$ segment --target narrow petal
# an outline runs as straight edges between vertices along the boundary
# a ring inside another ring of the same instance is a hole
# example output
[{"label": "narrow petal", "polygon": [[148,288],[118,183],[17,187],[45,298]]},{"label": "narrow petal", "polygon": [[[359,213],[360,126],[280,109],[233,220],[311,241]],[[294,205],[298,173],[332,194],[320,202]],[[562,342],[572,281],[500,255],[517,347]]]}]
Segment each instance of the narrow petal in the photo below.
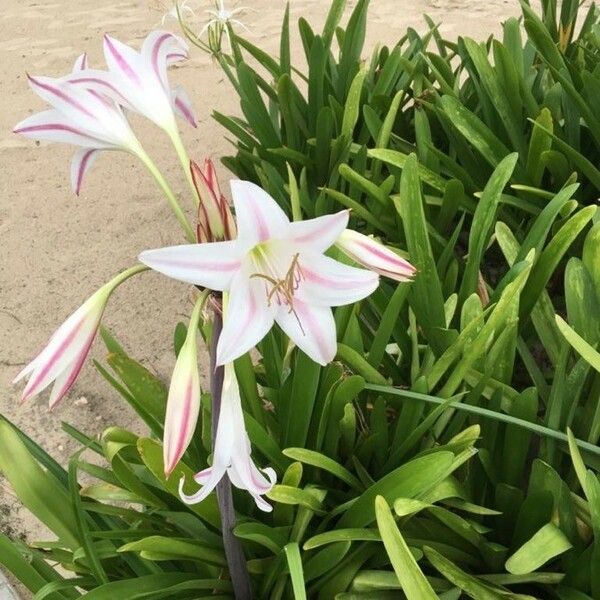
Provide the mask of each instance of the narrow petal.
[{"label": "narrow petal", "polygon": [[73,190],[76,195],[79,195],[83,178],[85,174],[89,169],[97,156],[98,152],[96,149],[82,148],[74,154],[71,165],[71,185]]},{"label": "narrow petal", "polygon": [[43,140],[53,142],[59,142],[88,147],[107,148],[112,146],[92,135],[86,130],[78,126],[74,125],[73,121],[64,116],[54,109],[37,113],[25,119],[16,125],[13,132],[35,140]]},{"label": "narrow petal", "polygon": [[184,89],[180,86],[176,86],[171,92],[173,105],[176,114],[180,117],[188,122],[192,127],[196,128],[197,124],[192,105],[188,96]]},{"label": "narrow petal", "polygon": [[170,32],[164,31],[152,31],[145,39],[142,46],[141,53],[144,60],[151,68],[162,85],[165,92],[169,90],[169,85],[167,77],[167,68],[168,64],[174,62],[177,57],[172,55],[187,55],[187,45],[183,39]]},{"label": "narrow petal", "polygon": [[336,244],[343,252],[358,263],[382,275],[401,282],[410,280],[416,273],[416,269],[407,261],[387,247],[372,238],[354,231],[346,229],[339,237]]},{"label": "narrow petal", "polygon": [[69,86],[68,82],[46,77],[36,77],[27,75],[31,87],[42,99],[66,116],[73,115],[73,119],[95,119],[92,107],[87,104],[85,99],[73,89]]},{"label": "narrow petal", "polygon": [[286,238],[289,226],[289,220],[283,211],[272,197],[258,186],[250,182],[238,180],[231,180],[231,186],[232,196],[235,209],[239,240],[246,248],[250,248],[258,243],[271,238]]},{"label": "narrow petal", "polygon": [[[201,478],[205,482],[202,486],[196,493],[189,495],[185,494],[183,490],[185,482],[185,478],[181,478],[179,485],[179,496],[183,502],[190,505],[199,503],[207,497],[215,488],[226,471],[225,469],[217,470],[210,468],[205,471],[209,471],[209,476]],[[205,472],[201,472],[196,476],[200,476]]]},{"label": "narrow petal", "polygon": [[87,54],[83,53],[76,59],[72,70],[74,72],[76,72],[84,70],[88,68],[88,61]]},{"label": "narrow petal", "polygon": [[264,283],[258,279],[251,279],[247,270],[243,268],[236,275],[231,283],[231,290],[223,327],[217,349],[217,364],[221,365],[231,362],[244,354],[261,341],[273,325],[274,320],[273,315],[274,311],[272,307],[268,306]]},{"label": "narrow petal", "polygon": [[308,220],[293,222],[290,224],[289,233],[290,240],[300,247],[303,250],[310,250],[314,252],[323,252],[333,245],[340,235],[348,225],[349,215],[349,211],[345,210],[337,213],[323,216]]},{"label": "narrow petal", "polygon": [[55,380],[49,399],[49,408],[53,409],[68,392],[74,383],[80,372],[84,364],[96,334],[96,329],[89,334],[86,344],[82,347],[78,356]]},{"label": "narrow petal", "polygon": [[104,54],[106,62],[110,71],[118,74],[131,85],[138,87],[142,87],[142,81],[138,72],[140,59],[138,53],[130,47],[123,43],[108,35],[104,35]]},{"label": "narrow petal", "polygon": [[96,69],[87,69],[73,73],[63,78],[63,80],[71,84],[97,93],[105,96],[127,108],[132,110],[132,106],[121,88],[123,87],[113,73]]},{"label": "narrow petal", "polygon": [[301,281],[296,294],[300,300],[316,305],[325,306],[341,306],[356,302],[372,294],[379,284],[379,277],[375,272],[346,265],[321,254],[306,254],[300,256]]},{"label": "narrow petal", "polygon": [[326,365],[334,359],[337,349],[335,322],[330,308],[323,306],[312,306],[295,299],[292,312],[285,306],[280,307],[274,319],[293,342],[314,361],[322,365]]},{"label": "narrow petal", "polygon": [[195,340],[190,340],[181,350],[173,373],[169,390],[164,430],[164,466],[166,475],[170,474],[185,452],[193,436],[197,423],[200,407],[200,389],[198,369],[196,362],[196,353],[195,348],[185,347],[189,343],[195,345]]},{"label": "narrow petal", "polygon": [[139,260],[144,264],[157,271],[175,279],[214,290],[219,291],[225,291],[229,289],[233,277],[241,266],[241,257],[237,243],[229,241],[213,243],[184,245],[145,251],[139,255]]},{"label": "narrow petal", "polygon": [[136,148],[137,142],[121,110],[114,102],[110,102],[105,95],[91,91],[85,86],[72,83],[69,78],[57,79],[42,77],[29,77],[32,88],[45,100],[61,113],[70,123],[88,134],[114,147]]}]

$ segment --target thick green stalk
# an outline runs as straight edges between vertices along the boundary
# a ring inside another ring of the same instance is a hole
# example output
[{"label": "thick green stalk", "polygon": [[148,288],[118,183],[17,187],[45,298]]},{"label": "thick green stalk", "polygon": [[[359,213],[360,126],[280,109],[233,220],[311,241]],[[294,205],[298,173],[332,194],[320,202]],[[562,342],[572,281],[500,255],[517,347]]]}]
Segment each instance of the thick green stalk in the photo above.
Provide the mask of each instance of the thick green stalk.
[{"label": "thick green stalk", "polygon": [[171,208],[183,229],[187,240],[191,243],[196,242],[196,237],[194,231],[180,205],[174,193],[160,171],[150,157],[142,150],[138,155],[141,160],[155,179],[165,196]]},{"label": "thick green stalk", "polygon": [[194,184],[191,173],[189,156],[181,139],[178,129],[176,127],[171,134],[170,132],[170,137],[176,151],[190,188],[196,207],[200,205],[201,199],[199,192]]}]

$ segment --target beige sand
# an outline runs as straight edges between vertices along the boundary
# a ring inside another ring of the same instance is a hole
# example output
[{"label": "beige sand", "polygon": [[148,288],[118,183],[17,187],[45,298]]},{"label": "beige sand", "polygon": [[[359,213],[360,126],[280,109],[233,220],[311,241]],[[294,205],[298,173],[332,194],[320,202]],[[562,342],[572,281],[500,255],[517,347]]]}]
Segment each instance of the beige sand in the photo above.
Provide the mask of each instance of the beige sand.
[{"label": "beige sand", "polygon": [[[52,414],[47,411],[44,397],[20,407],[18,403],[19,390],[10,387],[10,379],[39,350],[59,323],[112,274],[134,263],[140,250],[179,242],[178,226],[152,180],[134,160],[120,153],[102,154],[87,177],[80,198],[73,197],[69,185],[69,162],[73,149],[62,145],[37,145],[10,132],[15,123],[44,105],[29,89],[24,73],[58,76],[68,71],[79,52],[87,51],[92,65],[102,66],[101,38],[104,31],[135,45],[160,21],[161,13],[153,2],[128,0],[3,0],[0,15],[0,79],[2,94],[0,117],[0,230],[3,258],[0,264],[0,410],[63,462],[75,447],[60,430],[60,421],[70,422],[93,436],[110,424],[135,427],[132,414],[88,363],[70,395]],[[175,324],[189,314],[188,288],[153,274],[146,274],[122,287],[110,303],[104,322],[114,330],[131,353],[167,381],[173,365],[172,334]],[[518,12],[517,0],[372,0],[367,47],[380,43],[394,43],[408,26],[423,27],[421,13],[426,12],[438,22],[443,21],[442,31],[451,38],[463,33],[481,37],[499,30],[501,20]],[[196,50],[191,61],[171,72],[171,81],[184,84],[193,99],[200,123],[197,130],[182,126],[190,155],[200,160],[207,155],[217,159],[229,150],[220,127],[210,119],[211,109],[236,113],[236,98],[227,82],[208,57]],[[277,0],[249,0],[243,4],[254,7],[241,17],[250,30],[250,38],[262,48],[276,53],[284,3]],[[133,120],[151,155],[158,158],[173,186],[185,196],[187,189],[166,138],[147,122]],[[16,505],[5,485],[0,488],[0,530],[19,534],[32,531],[32,523]],[[327,0],[291,0],[292,23],[302,14],[321,27],[329,4]],[[191,0],[190,5],[204,10],[210,3]],[[101,343],[96,344],[94,356],[102,356]]]}]

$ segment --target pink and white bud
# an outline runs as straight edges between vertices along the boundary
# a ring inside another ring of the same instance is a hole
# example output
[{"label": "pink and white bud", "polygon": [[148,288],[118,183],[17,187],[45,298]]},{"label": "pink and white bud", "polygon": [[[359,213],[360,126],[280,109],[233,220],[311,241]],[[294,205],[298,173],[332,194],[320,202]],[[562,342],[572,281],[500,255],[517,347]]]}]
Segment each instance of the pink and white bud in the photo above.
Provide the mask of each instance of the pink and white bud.
[{"label": "pink and white bud", "polygon": [[349,229],[345,229],[335,242],[336,246],[349,257],[360,265],[377,273],[400,282],[409,281],[417,272],[413,265],[386,246],[378,242],[373,238]]},{"label": "pink and white bud", "polygon": [[118,285],[131,276],[146,269],[136,266],[122,273],[100,288],[57,329],[46,346],[16,377],[13,384],[28,376],[28,380],[22,394],[22,401],[26,401],[39,393],[54,382],[49,401],[50,408],[54,407],[65,395],[72,386],[82,367],[96,334],[100,321],[109,298]]},{"label": "pink and white bud", "polygon": [[198,164],[191,160],[190,165],[192,179],[200,200],[198,212],[197,238],[199,243],[203,243],[235,239],[236,235],[236,225],[228,201],[221,192],[214,164],[210,159],[206,159],[203,171]]},{"label": "pink and white bud", "polygon": [[185,452],[193,436],[198,418],[200,407],[201,392],[198,368],[196,339],[203,300],[201,297],[197,302],[191,317],[185,342],[180,350],[172,376],[169,390],[164,428],[163,447],[163,454],[165,475],[169,476]]},{"label": "pink and white bud", "polygon": [[251,457],[251,446],[245,427],[238,383],[232,362],[225,365],[224,381],[221,402],[221,406],[214,449],[212,466],[194,475],[195,481],[202,486],[199,491],[191,495],[187,495],[183,492],[184,478],[180,482],[179,490],[181,499],[188,504],[195,504],[206,498],[215,488],[226,472],[234,486],[246,490],[252,495],[259,509],[269,513],[273,508],[261,497],[271,490],[276,481],[275,471],[271,468],[264,469],[262,473],[255,465]]}]

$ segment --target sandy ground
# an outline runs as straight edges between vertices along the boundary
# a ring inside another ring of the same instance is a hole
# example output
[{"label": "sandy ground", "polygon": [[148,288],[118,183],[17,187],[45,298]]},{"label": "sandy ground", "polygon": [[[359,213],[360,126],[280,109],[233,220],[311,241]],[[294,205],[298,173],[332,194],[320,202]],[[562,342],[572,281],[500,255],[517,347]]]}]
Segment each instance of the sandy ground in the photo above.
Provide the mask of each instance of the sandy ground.
[{"label": "sandy ground", "polygon": [[[20,407],[18,403],[19,390],[9,386],[14,375],[42,346],[59,323],[101,284],[121,269],[134,263],[139,250],[180,242],[177,225],[151,179],[135,161],[120,153],[102,154],[86,178],[80,198],[71,195],[68,176],[72,148],[61,145],[37,145],[10,132],[15,123],[44,106],[27,85],[25,73],[58,76],[69,71],[75,56],[86,50],[92,65],[102,66],[101,37],[106,32],[136,46],[160,20],[162,12],[155,3],[142,0],[3,0],[0,15],[0,83],[2,91],[0,117],[0,237],[2,244],[0,267],[0,411],[64,462],[74,447],[60,430],[61,421],[71,422],[91,435],[99,434],[109,423],[135,427],[132,414],[88,363],[70,395],[52,414],[47,411],[43,397]],[[111,301],[104,320],[134,356],[167,381],[173,365],[172,334],[175,324],[190,313],[187,287],[151,274],[145,274],[121,287]],[[442,32],[451,37],[466,33],[480,38],[498,30],[503,19],[518,12],[517,0],[371,0],[367,48],[379,43],[393,43],[410,26],[423,28],[422,13],[427,12],[438,22],[443,21]],[[229,150],[221,129],[209,116],[214,108],[226,113],[237,112],[236,98],[227,82],[208,57],[196,51],[188,63],[170,73],[172,82],[184,84],[193,100],[200,123],[197,130],[181,126],[190,155],[200,160],[207,155],[217,159]],[[284,3],[277,0],[249,0],[243,4],[253,7],[241,17],[250,30],[249,38],[266,50],[276,52]],[[134,119],[135,126],[149,153],[158,160],[175,189],[185,195],[186,186],[166,138],[148,123]],[[33,526],[4,485],[0,490],[0,530],[21,534],[32,531]],[[291,0],[292,24],[302,15],[321,28],[329,4],[328,0]],[[202,13],[209,1],[188,2]],[[102,357],[101,343],[95,344],[94,356]],[[299,56],[298,39],[294,53]]]}]

